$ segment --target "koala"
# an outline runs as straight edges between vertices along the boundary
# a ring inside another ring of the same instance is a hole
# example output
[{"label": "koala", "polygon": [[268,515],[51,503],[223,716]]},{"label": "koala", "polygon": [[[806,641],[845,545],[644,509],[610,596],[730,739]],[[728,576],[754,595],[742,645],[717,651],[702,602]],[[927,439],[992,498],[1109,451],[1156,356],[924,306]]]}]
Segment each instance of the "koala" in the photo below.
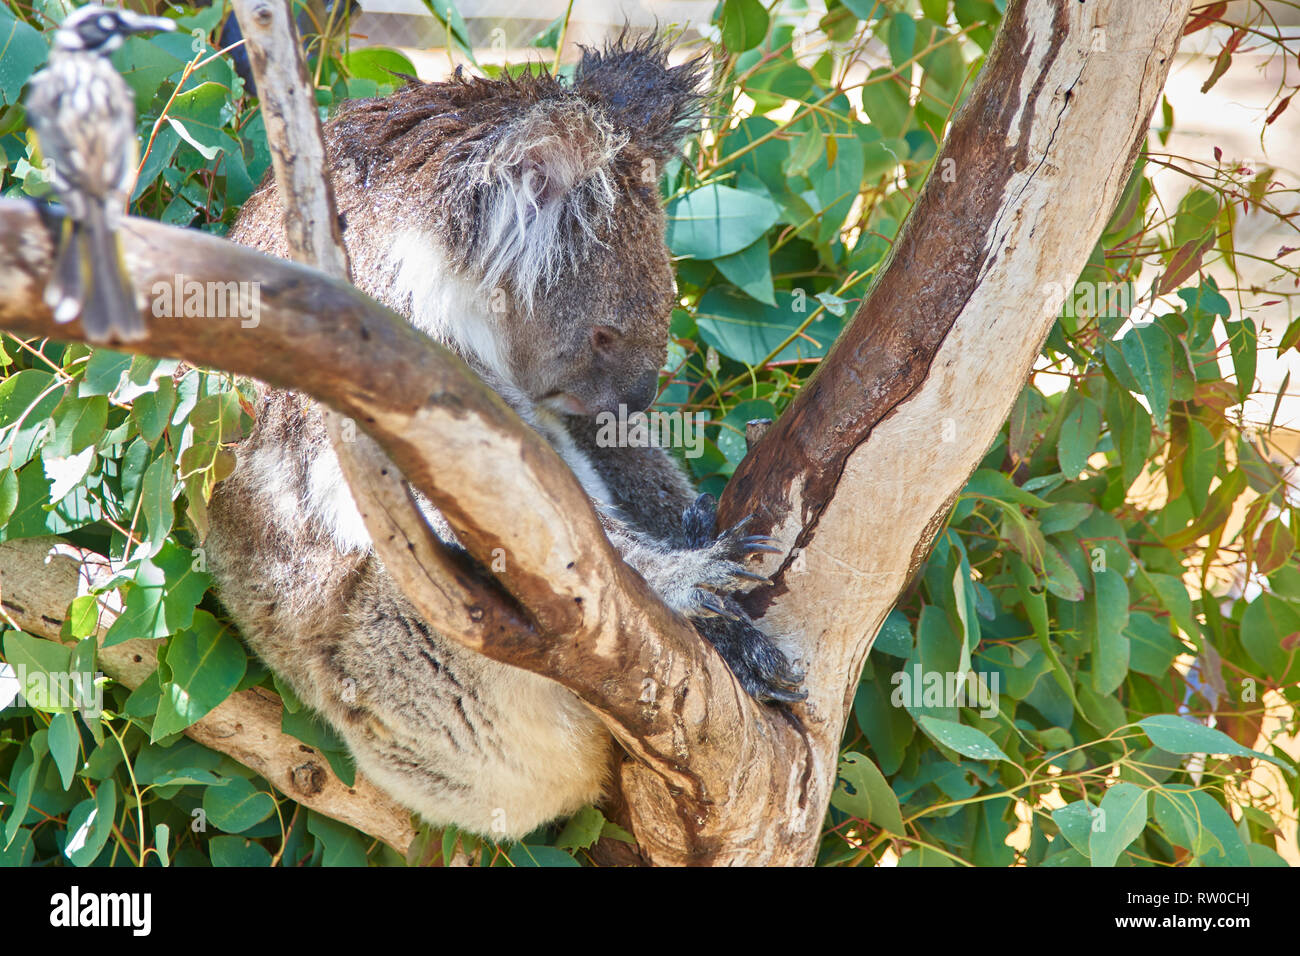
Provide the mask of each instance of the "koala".
[{"label": "koala", "polygon": [[[657,394],[675,288],[657,182],[698,113],[699,65],[669,66],[663,43],[654,37],[585,52],[571,83],[538,71],[515,78],[412,82],[390,96],[350,103],[324,127],[326,151],[356,285],[459,355],[557,450],[587,491],[618,554],[719,651],[747,691],[763,702],[799,701],[802,676],[777,645],[750,622],[732,596],[762,580],[746,568],[746,558],[771,544],[736,527],[716,533],[712,499],[697,495],[676,461],[658,447],[604,447],[596,440],[595,415],[647,407]],[[487,659],[432,631],[386,575],[331,450],[318,405],[299,394],[262,387],[257,424],[237,448],[237,466],[213,493],[206,547],[219,596],[255,653],[342,736],[364,774],[435,826],[450,824],[500,840],[516,838],[601,798],[613,756],[611,736],[575,695],[546,678]],[[248,200],[229,236],[272,255],[287,255],[279,197],[269,180]],[[431,525],[451,548],[455,535],[431,504],[420,502]]]}]

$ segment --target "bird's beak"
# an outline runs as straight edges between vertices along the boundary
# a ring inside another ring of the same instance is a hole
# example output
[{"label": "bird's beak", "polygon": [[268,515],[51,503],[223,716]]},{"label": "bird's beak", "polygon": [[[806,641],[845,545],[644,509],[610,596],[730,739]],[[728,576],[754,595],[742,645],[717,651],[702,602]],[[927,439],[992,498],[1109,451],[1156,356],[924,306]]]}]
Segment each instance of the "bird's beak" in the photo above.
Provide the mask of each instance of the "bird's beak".
[{"label": "bird's beak", "polygon": [[175,30],[176,26],[174,21],[166,18],[141,15],[128,10],[120,10],[117,14],[127,33],[139,33],[155,31],[168,32]]}]

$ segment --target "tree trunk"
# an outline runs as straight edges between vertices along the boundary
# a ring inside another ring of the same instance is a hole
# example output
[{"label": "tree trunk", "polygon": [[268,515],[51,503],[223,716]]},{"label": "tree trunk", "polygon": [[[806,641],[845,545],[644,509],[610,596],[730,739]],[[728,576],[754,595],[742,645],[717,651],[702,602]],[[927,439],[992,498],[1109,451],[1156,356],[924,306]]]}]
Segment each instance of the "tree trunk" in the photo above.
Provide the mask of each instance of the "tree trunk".
[{"label": "tree trunk", "polygon": [[[722,501],[724,523],[748,512],[786,548],[766,566],[775,584],[750,596],[764,629],[789,639],[808,669],[808,703],[789,712],[757,705],[742,692],[720,659],[615,556],[581,490],[552,451],[457,361],[383,308],[322,275],[194,234],[133,220],[124,231],[128,262],[139,286],[183,272],[198,281],[261,278],[264,304],[259,330],[219,327],[210,320],[155,319],[138,352],[176,356],[305,391],[356,421],[378,444],[359,453],[362,509],[386,566],[430,624],[474,650],[558,680],[590,705],[629,753],[617,779],[642,853],[654,864],[806,864],[813,861],[834,782],[841,734],[874,633],[923,557],[955,497],[1004,422],[1070,286],[1082,269],[1133,166],[1186,18],[1190,0],[1011,0],[992,51],[872,292],[798,399],[743,462]],[[21,334],[71,338],[76,327],[55,326],[40,299],[51,260],[51,239],[29,203],[0,202],[0,325]],[[482,562],[508,534],[515,543],[510,571],[488,579],[446,553],[411,515],[388,460],[442,511],[471,555]],[[348,353],[363,338],[368,362],[344,371],[333,356]],[[488,469],[506,477],[489,491],[475,477]],[[6,577],[7,600],[24,588]]]}]

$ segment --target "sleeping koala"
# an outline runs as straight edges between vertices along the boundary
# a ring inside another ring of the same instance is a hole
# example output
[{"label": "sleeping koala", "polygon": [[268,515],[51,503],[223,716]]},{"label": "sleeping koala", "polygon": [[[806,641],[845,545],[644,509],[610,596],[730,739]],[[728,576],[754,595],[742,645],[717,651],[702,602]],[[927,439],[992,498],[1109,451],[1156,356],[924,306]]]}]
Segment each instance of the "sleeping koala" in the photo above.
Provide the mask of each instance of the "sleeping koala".
[{"label": "sleeping koala", "polygon": [[[746,690],[762,701],[798,701],[801,676],[772,641],[754,627],[730,595],[754,584],[744,560],[769,545],[736,529],[716,535],[711,499],[696,496],[677,463],[659,447],[602,447],[595,439],[595,415],[649,406],[664,362],[674,285],[656,179],[696,116],[698,65],[670,67],[660,42],[619,43],[599,52],[586,51],[571,85],[541,73],[500,80],[469,78],[408,86],[388,97],[353,103],[325,127],[327,154],[357,286],[454,351],[555,447],[588,492],[618,553],[722,654]],[[451,824],[498,839],[515,838],[598,799],[607,780],[612,738],[574,694],[545,678],[489,660],[432,631],[384,573],[329,445],[318,406],[301,395],[266,389],[255,430],[238,448],[238,466],[212,497],[207,552],[221,598],[255,652],[342,735],[365,775],[434,825]],[[230,238],[272,254],[287,255],[275,185],[267,182],[246,204]],[[426,501],[429,522],[452,547],[455,537]]]}]

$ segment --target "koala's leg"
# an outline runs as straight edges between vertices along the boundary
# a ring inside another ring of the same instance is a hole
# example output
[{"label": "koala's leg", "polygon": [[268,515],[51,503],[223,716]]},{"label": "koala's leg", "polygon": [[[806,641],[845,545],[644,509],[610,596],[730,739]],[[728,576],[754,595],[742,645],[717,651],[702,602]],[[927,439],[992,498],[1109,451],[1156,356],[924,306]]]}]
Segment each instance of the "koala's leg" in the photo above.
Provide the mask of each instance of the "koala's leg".
[{"label": "koala's leg", "polygon": [[205,545],[221,599],[254,651],[342,736],[360,769],[383,789],[435,825],[454,824],[497,840],[517,837],[600,798],[607,773],[610,738],[588,708],[556,683],[473,653],[432,630],[410,607],[369,549],[341,550],[338,535],[320,518],[320,456],[329,450],[317,409],[297,395],[271,393],[254,433],[239,446],[236,472],[218,486],[210,507],[211,530]]}]

